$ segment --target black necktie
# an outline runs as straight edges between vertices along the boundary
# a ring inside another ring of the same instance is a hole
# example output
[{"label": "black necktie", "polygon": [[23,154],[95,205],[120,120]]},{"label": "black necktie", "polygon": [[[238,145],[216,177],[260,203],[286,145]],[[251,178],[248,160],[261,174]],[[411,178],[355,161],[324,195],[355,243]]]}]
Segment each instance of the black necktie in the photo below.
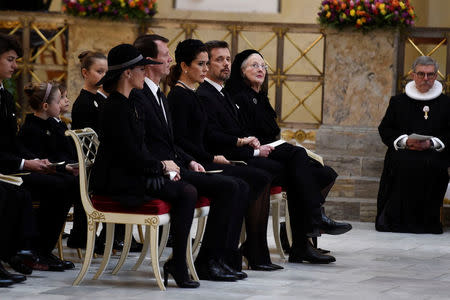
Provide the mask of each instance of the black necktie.
[{"label": "black necktie", "polygon": [[167,124],[167,118],[166,113],[164,107],[163,100],[163,96],[161,91],[160,88],[158,88],[157,93],[157,98],[158,98],[157,100],[161,110],[161,112]]}]

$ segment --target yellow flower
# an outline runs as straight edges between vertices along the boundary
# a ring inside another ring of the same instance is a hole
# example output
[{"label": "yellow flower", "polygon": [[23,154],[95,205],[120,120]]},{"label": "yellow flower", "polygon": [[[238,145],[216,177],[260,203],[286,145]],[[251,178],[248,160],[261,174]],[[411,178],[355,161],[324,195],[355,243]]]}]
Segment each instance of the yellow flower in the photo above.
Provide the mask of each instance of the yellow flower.
[{"label": "yellow flower", "polygon": [[400,1],[399,4],[399,6],[402,8],[400,9],[405,9],[405,7],[406,7],[404,3]]},{"label": "yellow flower", "polygon": [[385,4],[383,3],[382,2],[379,6],[379,7],[381,11],[385,9]]},{"label": "yellow flower", "polygon": [[325,11],[329,10],[329,5],[327,4],[323,6],[323,8]]},{"label": "yellow flower", "polygon": [[351,11],[350,9],[350,14],[353,18],[354,17],[356,13],[354,9],[353,9]]},{"label": "yellow flower", "polygon": [[326,18],[330,18],[331,14],[331,13],[329,10],[326,15]]},{"label": "yellow flower", "polygon": [[342,13],[341,16],[341,18],[345,20],[347,17],[345,13]]},{"label": "yellow flower", "polygon": [[358,18],[356,22],[358,26],[359,25],[362,25],[362,22],[360,18]]},{"label": "yellow flower", "polygon": [[385,9],[383,9],[379,12],[383,15],[385,15],[387,13]]},{"label": "yellow flower", "polygon": [[82,4],[84,3],[84,0],[79,0],[79,3]]}]

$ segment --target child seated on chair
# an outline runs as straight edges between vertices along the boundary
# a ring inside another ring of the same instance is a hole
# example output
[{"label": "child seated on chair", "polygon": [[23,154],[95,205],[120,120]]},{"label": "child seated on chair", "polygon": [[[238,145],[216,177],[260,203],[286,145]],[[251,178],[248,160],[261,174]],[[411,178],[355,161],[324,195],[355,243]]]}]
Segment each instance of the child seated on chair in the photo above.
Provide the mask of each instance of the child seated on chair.
[{"label": "child seated on chair", "polygon": [[78,168],[74,167],[69,164],[77,161],[73,142],[67,137],[64,134],[66,128],[62,121],[58,121],[61,110],[60,107],[61,99],[66,103],[65,92],[61,93],[58,83],[50,82],[42,83],[30,83],[25,87],[25,91],[28,96],[28,104],[34,112],[27,115],[24,123],[19,132],[19,137],[26,148],[38,157],[46,157],[53,163],[61,163],[51,170],[52,174],[62,179],[67,187],[62,197],[67,197],[71,199],[68,209],[74,203],[74,224],[72,232],[79,242],[81,248],[85,243],[87,227],[86,216],[80,200],[78,177]]}]

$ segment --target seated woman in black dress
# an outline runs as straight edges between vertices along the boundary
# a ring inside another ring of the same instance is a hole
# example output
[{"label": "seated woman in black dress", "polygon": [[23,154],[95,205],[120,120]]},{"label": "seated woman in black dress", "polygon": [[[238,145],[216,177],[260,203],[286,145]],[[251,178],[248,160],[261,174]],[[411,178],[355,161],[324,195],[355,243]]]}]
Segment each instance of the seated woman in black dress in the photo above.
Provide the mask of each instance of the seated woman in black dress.
[{"label": "seated woman in black dress", "polygon": [[[337,223],[325,216],[322,205],[337,176],[336,172],[331,168],[320,164],[309,159],[304,149],[287,143],[283,143],[275,148],[268,157],[286,165],[286,184],[288,196],[288,203],[293,233],[293,248],[290,253],[289,261],[298,262],[303,260],[310,249],[303,246],[302,238],[298,235],[299,222],[310,222],[308,236],[320,236],[321,233],[338,234],[344,233],[351,229],[351,224]],[[267,66],[261,54],[255,50],[246,50],[236,55],[232,65],[230,77],[225,87],[231,98],[238,107],[248,133],[256,137],[262,145],[268,144],[277,141],[281,130],[276,122],[276,114],[271,105],[267,96],[268,79]],[[331,256],[327,262],[334,261]],[[316,262],[324,262],[327,260],[319,260]]]},{"label": "seated woman in black dress", "polygon": [[[167,177],[171,171],[178,171],[169,163],[153,159],[149,154],[144,141],[144,124],[133,100],[128,97],[133,88],[142,89],[144,82],[144,65],[158,63],[143,58],[136,48],[128,44],[121,44],[111,49],[108,55],[108,62],[109,70],[99,84],[103,84],[105,89],[110,95],[101,112],[99,122],[99,133],[100,145],[91,176],[91,186],[95,194],[108,195],[120,202],[126,207],[138,209],[140,205],[156,197],[169,201],[172,205],[171,212],[171,223],[173,238],[173,258],[164,264],[164,272],[165,282],[169,272],[173,276],[178,286],[186,288],[195,288],[199,286],[198,282],[190,280],[187,269],[186,260],[186,248],[192,222],[197,196],[197,190],[192,185],[171,180]],[[156,180],[159,184],[153,184]]]},{"label": "seated woman in black dress", "polygon": [[[222,174],[238,177],[246,181],[250,187],[250,206],[235,211],[246,211],[245,222],[247,238],[242,247],[243,252],[249,263],[249,267],[254,270],[270,271],[283,268],[271,263],[266,236],[270,190],[270,184],[273,175],[261,169],[248,166],[234,166],[220,153],[209,152],[205,143],[208,138],[207,115],[204,107],[194,90],[195,85],[203,82],[207,71],[208,54],[206,47],[201,41],[189,39],[178,44],[175,53],[176,64],[169,75],[169,83],[171,90],[168,96],[174,131],[175,142],[204,166],[206,170],[223,170]],[[228,264],[238,271],[241,271],[242,259],[237,259],[233,262],[229,261]],[[237,246],[239,242],[239,234],[232,243]]]}]

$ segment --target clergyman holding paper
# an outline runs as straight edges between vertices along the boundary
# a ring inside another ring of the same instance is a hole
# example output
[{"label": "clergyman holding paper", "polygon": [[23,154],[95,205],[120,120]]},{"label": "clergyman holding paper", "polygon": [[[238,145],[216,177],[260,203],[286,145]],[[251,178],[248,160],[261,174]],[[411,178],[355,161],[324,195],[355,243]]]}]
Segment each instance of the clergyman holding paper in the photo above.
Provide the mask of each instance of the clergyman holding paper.
[{"label": "clergyman holding paper", "polygon": [[377,207],[376,230],[381,231],[423,233],[442,233],[442,225],[440,221],[440,210],[449,179],[448,171],[449,161],[450,133],[450,98],[441,93],[443,89],[441,83],[436,80],[438,73],[438,66],[435,60],[427,56],[421,56],[415,60],[412,67],[413,71],[412,76],[413,80],[406,85],[405,93],[392,97],[384,117],[378,129],[383,142],[388,146],[377,201]]}]

